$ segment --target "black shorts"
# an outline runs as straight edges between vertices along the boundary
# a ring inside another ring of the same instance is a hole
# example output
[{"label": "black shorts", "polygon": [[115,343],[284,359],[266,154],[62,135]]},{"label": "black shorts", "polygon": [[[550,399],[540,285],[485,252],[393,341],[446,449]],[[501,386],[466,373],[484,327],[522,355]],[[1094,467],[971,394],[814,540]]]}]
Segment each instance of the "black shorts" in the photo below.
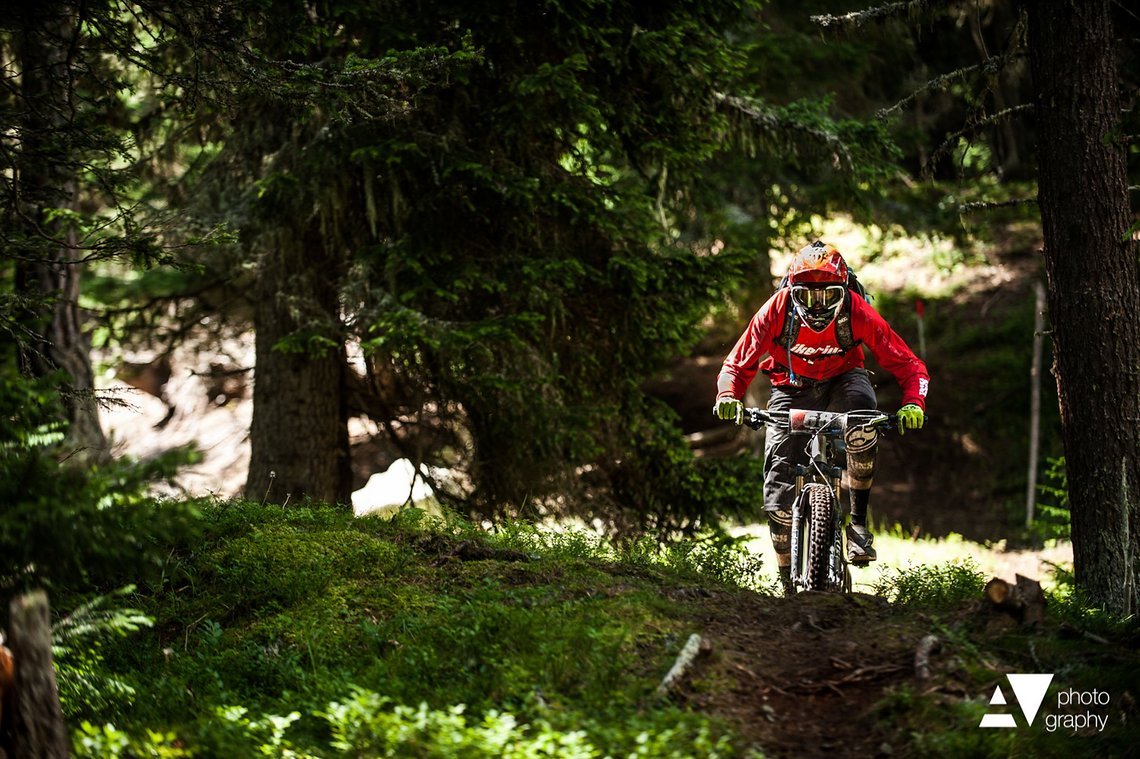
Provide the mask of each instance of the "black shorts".
[{"label": "black shorts", "polygon": [[[774,387],[767,408],[772,411],[785,411],[792,408],[822,411],[840,412],[877,409],[877,399],[866,369],[851,370],[832,379],[802,387]],[[795,497],[795,465],[808,463],[805,449],[810,442],[807,436],[769,427],[766,429],[765,458],[764,511],[790,511]]]}]

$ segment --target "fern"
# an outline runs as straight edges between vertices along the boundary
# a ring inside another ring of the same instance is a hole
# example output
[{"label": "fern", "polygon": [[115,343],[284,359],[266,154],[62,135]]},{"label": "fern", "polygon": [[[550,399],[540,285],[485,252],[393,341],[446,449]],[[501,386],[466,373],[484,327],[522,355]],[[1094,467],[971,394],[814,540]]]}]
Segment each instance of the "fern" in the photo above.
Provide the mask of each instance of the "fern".
[{"label": "fern", "polygon": [[83,604],[54,624],[52,631],[53,645],[52,650],[57,672],[61,704],[67,716],[72,717],[82,714],[99,714],[116,704],[125,702],[135,695],[135,689],[127,682],[107,671],[101,652],[102,641],[111,636],[126,636],[153,625],[153,619],[135,609],[106,606],[111,599],[131,594],[135,588],[132,584],[107,595],[101,595]]}]

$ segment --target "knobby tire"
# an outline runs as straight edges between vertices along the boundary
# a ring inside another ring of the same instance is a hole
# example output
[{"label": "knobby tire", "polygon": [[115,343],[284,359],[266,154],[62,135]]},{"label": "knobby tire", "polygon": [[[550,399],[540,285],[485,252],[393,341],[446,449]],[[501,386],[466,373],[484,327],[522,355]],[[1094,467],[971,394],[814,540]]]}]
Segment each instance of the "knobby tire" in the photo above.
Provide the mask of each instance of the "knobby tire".
[{"label": "knobby tire", "polygon": [[812,484],[805,488],[806,511],[804,564],[802,573],[805,590],[830,591],[829,572],[829,562],[833,539],[834,496],[826,486],[819,484]]}]

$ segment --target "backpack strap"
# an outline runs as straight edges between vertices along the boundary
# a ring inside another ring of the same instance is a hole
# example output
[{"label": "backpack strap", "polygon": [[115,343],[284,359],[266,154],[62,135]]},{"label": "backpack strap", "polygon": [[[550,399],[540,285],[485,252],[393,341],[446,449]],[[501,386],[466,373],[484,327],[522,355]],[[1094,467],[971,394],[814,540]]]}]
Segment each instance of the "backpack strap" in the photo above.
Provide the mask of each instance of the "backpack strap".
[{"label": "backpack strap", "polygon": [[786,304],[784,323],[780,335],[776,337],[774,341],[776,345],[788,350],[794,345],[800,326],[800,321],[795,314],[795,306],[789,294]]},{"label": "backpack strap", "polygon": [[856,347],[859,343],[854,338],[851,323],[851,294],[849,289],[845,295],[844,302],[836,318],[835,333],[838,344],[844,354]]},{"label": "backpack strap", "polygon": [[[838,346],[844,355],[861,343],[854,338],[851,323],[851,295],[848,290],[835,322],[835,333]],[[800,319],[796,317],[794,304],[789,296],[785,310],[785,317],[783,327],[780,334],[773,340],[776,345],[790,352],[795,343],[801,323]]]}]

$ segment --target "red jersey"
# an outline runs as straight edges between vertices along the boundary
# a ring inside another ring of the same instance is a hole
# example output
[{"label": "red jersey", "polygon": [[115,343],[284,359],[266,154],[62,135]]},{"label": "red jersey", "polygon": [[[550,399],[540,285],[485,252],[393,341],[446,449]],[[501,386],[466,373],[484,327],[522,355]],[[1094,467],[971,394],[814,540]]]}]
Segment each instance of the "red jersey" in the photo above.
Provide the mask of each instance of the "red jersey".
[{"label": "red jersey", "polygon": [[[801,324],[794,343],[789,350],[775,344],[783,331],[790,297],[790,288],[782,288],[771,297],[754,316],[723,364],[718,380],[718,398],[730,397],[740,399],[759,370],[768,373],[772,386],[780,387],[792,385],[789,366],[796,376],[814,380],[827,380],[864,365],[863,351],[857,346],[844,353],[835,334],[836,319],[821,333]],[[881,366],[893,375],[902,389],[902,405],[914,404],[924,409],[929,382],[929,376],[925,365],[873,307],[853,291],[850,298],[850,324],[853,340],[866,346]]]}]

